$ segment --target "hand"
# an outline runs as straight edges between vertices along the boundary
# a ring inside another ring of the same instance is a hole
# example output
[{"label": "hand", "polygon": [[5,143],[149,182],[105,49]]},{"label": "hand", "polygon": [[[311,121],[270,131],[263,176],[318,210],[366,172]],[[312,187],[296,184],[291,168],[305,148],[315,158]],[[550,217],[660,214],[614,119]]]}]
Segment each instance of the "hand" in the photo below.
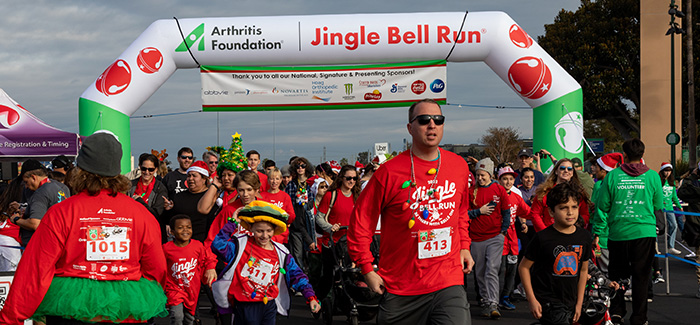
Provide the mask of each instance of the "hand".
[{"label": "hand", "polygon": [[164,209],[167,210],[171,210],[174,206],[174,202],[168,199],[167,197],[163,196],[162,196],[164,200]]},{"label": "hand", "polygon": [[213,177],[212,180],[212,184],[216,186],[216,187],[220,189],[222,188],[222,184],[220,180],[219,181],[219,177]]},{"label": "hand", "polygon": [[320,303],[318,301],[314,299],[309,304],[310,310],[311,308],[312,313],[318,313],[321,309]]},{"label": "hand", "polygon": [[493,211],[495,207],[490,205],[488,203],[484,205],[479,209],[481,215],[490,215]]},{"label": "hand", "polygon": [[472,270],[474,265],[474,261],[469,250],[465,249],[461,249],[463,250],[460,250],[460,259],[463,271],[463,273],[467,274],[471,273]]},{"label": "hand", "polygon": [[15,212],[20,209],[20,203],[14,201],[10,203],[8,207],[8,214],[12,215]]},{"label": "hand", "polygon": [[135,194],[131,196],[133,197],[132,198],[135,200],[136,200],[142,196]]},{"label": "hand", "polygon": [[331,229],[332,232],[336,232],[338,231],[340,227],[340,223],[336,223],[338,224],[334,224]]},{"label": "hand", "polygon": [[619,283],[615,282],[616,281],[611,281],[611,282],[608,286],[612,288],[616,291],[619,290],[620,286]]},{"label": "hand", "polygon": [[311,243],[309,246],[309,250],[316,250],[316,248],[317,248],[315,243]]},{"label": "hand", "polygon": [[217,275],[215,269],[209,269],[204,272],[204,279],[206,284],[210,287],[211,287],[212,283],[217,280]]},{"label": "hand", "polygon": [[582,308],[582,304],[577,304],[574,310],[573,323],[575,323],[579,320],[581,313]]},{"label": "hand", "polygon": [[470,163],[478,163],[479,160],[471,156],[468,156],[467,158],[467,162]]},{"label": "hand", "polygon": [[365,275],[365,280],[371,290],[376,293],[380,294],[384,294],[385,288],[383,279],[374,271],[372,271],[366,274]]},{"label": "hand", "polygon": [[525,234],[527,233],[529,228],[528,228],[527,224],[523,223],[521,225],[521,231],[524,235]]},{"label": "hand", "polygon": [[597,236],[595,236],[592,244],[594,248],[595,247],[598,247],[599,245],[599,237]]},{"label": "hand", "polygon": [[534,298],[530,299],[528,299],[528,302],[530,310],[532,314],[536,319],[540,319],[542,316],[542,308],[539,302]]}]

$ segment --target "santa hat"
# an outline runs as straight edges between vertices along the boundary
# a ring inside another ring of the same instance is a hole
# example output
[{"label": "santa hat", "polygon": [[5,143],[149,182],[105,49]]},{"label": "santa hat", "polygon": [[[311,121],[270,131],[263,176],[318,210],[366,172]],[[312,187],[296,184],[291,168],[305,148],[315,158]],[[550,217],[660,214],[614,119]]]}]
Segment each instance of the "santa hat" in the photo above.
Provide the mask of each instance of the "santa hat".
[{"label": "santa hat", "polygon": [[600,167],[609,172],[624,162],[624,156],[620,153],[609,153],[597,159],[597,162]]},{"label": "santa hat", "polygon": [[669,168],[673,169],[673,166],[668,162],[663,162],[661,166],[661,169],[659,170],[665,170],[663,169]]},{"label": "santa hat", "polygon": [[332,160],[327,162],[330,166],[332,171],[337,174],[340,172],[341,168],[340,164],[337,161],[333,160]]},{"label": "santa hat", "polygon": [[365,167],[363,164],[358,161],[356,161],[354,165],[357,169],[361,169]]},{"label": "santa hat", "polygon": [[199,173],[205,176],[205,177],[209,177],[209,174],[207,166],[205,162],[203,161],[195,161],[187,170],[187,172],[194,171]]}]

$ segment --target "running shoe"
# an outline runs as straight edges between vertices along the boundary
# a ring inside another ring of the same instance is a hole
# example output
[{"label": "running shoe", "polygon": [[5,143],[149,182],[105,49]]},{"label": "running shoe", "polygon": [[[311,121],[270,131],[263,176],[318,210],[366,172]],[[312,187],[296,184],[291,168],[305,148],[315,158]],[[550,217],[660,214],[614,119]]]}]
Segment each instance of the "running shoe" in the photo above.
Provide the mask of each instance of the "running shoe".
[{"label": "running shoe", "polygon": [[612,324],[616,325],[620,325],[624,324],[624,319],[619,315],[612,315],[611,320]]},{"label": "running shoe", "polygon": [[675,255],[680,255],[682,252],[679,250],[674,248],[670,248],[669,247],[668,252]]},{"label": "running shoe", "polygon": [[497,319],[501,317],[501,314],[496,303],[492,303],[489,307],[489,315],[491,319]]},{"label": "running shoe", "polygon": [[483,317],[490,317],[490,315],[491,309],[489,304],[483,304],[481,307],[481,314],[479,314]]},{"label": "running shoe", "polygon": [[661,283],[665,283],[665,278],[664,280],[663,275],[659,272],[654,275],[653,283],[656,284]]},{"label": "running shoe", "polygon": [[506,310],[515,310],[516,308],[516,306],[510,301],[508,296],[506,296],[501,299],[499,307]]}]

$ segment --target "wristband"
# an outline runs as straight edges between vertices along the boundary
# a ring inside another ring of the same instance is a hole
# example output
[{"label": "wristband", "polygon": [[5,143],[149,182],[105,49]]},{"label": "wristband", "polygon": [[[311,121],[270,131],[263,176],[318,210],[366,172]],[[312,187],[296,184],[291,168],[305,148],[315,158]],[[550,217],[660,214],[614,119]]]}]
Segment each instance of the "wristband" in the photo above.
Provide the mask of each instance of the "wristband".
[{"label": "wristband", "polygon": [[17,216],[13,218],[13,223],[16,224],[17,224],[17,221],[22,218],[19,216]]},{"label": "wristband", "polygon": [[217,187],[217,185],[212,183],[211,186],[214,186],[217,190],[218,192],[220,189],[218,185]]}]

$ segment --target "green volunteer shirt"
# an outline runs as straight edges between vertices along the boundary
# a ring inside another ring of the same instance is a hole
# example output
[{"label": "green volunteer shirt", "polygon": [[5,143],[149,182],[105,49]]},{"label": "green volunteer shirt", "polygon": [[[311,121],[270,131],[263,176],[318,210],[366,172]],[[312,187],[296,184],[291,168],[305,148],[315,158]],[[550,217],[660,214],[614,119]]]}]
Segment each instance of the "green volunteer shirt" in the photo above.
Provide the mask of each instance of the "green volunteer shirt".
[{"label": "green volunteer shirt", "polygon": [[592,212],[590,220],[592,227],[593,234],[599,236],[599,244],[602,249],[607,249],[608,234],[607,221],[608,217],[606,212],[601,211],[598,207],[598,199],[600,192],[601,185],[603,181],[602,180],[595,182],[592,193],[591,200],[595,205],[591,212]]},{"label": "green volunteer shirt", "polygon": [[664,209],[668,211],[674,211],[674,204],[680,208],[681,206],[677,195],[676,188],[668,183],[667,181],[664,181],[662,188],[663,192],[664,199],[663,204]]},{"label": "green volunteer shirt", "polygon": [[624,172],[621,168],[617,168],[607,174],[601,185],[597,205],[600,210],[608,214],[607,223],[608,239],[615,241],[624,241],[650,237],[656,237],[656,219],[653,211],[663,209],[663,193],[659,176],[656,172],[649,170],[638,176],[631,176]]}]

